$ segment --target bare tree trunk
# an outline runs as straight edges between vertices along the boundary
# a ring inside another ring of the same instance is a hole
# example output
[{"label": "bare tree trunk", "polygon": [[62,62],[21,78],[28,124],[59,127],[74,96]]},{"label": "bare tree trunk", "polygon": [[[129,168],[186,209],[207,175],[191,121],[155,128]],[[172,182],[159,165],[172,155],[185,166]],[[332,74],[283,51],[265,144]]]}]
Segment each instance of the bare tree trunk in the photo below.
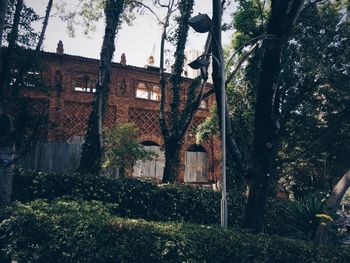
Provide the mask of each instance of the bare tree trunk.
[{"label": "bare tree trunk", "polygon": [[36,52],[39,52],[42,46],[42,44],[44,40],[45,35],[47,26],[48,26],[48,22],[49,18],[53,3],[53,0],[49,0],[46,10],[45,17],[43,23],[43,25],[42,30],[40,35],[39,40],[36,47]]},{"label": "bare tree trunk", "polygon": [[348,169],[333,189],[331,194],[326,204],[326,211],[328,214],[332,214],[336,213],[345,194],[348,189],[349,189],[350,185],[350,169]]},{"label": "bare tree trunk", "polygon": [[98,80],[96,87],[96,92],[95,99],[93,103],[93,109],[90,116],[85,142],[82,149],[82,153],[79,171],[83,172],[100,173],[103,154],[103,141],[102,128],[103,118],[107,108],[107,101],[109,93],[109,85],[111,77],[111,67],[113,54],[115,50],[114,42],[116,35],[121,15],[123,10],[124,0],[107,0],[105,9],[106,21],[105,33],[100,55],[100,62]]},{"label": "bare tree trunk", "polygon": [[[333,189],[331,194],[327,201],[325,209],[325,213],[331,216],[335,214],[339,208],[342,200],[345,194],[349,188],[350,186],[350,170],[349,168],[338,182]],[[319,225],[317,230],[316,231],[314,239],[314,242],[319,245],[326,245],[330,240],[330,233],[328,228],[322,227]]]},{"label": "bare tree trunk", "polygon": [[267,30],[267,34],[276,36],[275,40],[269,40],[265,47],[266,48],[262,63],[262,68],[259,81],[255,111],[255,121],[254,142],[253,163],[248,175],[250,180],[248,185],[249,189],[248,199],[245,210],[244,221],[244,227],[254,230],[256,232],[261,232],[263,228],[265,210],[269,185],[274,182],[272,179],[274,172],[274,162],[276,150],[276,139],[277,129],[275,111],[278,101],[276,97],[276,82],[281,66],[281,62],[282,48],[289,36],[303,4],[303,0],[289,0],[279,1],[273,0],[271,3],[271,13],[268,24]]}]

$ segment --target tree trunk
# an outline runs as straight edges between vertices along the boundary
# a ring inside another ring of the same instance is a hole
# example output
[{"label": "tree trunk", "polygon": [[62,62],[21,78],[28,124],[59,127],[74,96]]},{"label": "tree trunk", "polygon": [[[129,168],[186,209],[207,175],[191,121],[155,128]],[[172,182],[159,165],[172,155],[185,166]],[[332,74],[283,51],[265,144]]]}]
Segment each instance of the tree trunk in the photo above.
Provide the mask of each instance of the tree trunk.
[{"label": "tree trunk", "polygon": [[[1,48],[2,46],[3,33],[5,21],[7,9],[8,4],[8,0],[0,0],[0,46]],[[2,66],[3,62],[2,51],[0,47],[0,72],[1,74],[2,70]]]},{"label": "tree trunk", "polygon": [[[161,41],[160,68],[161,102],[160,100],[160,127],[161,129],[165,147],[165,164],[164,173],[162,181],[165,183],[173,183],[179,175],[180,156],[179,155],[183,138],[188,127],[187,122],[190,118],[192,102],[188,97],[185,103],[185,110],[180,109],[183,102],[180,95],[184,60],[184,52],[187,40],[189,26],[188,21],[191,15],[194,1],[180,0],[178,6],[180,14],[176,20],[179,24],[176,33],[176,39],[175,62],[173,68],[173,72],[170,77],[170,82],[171,100],[169,101],[170,107],[170,111],[165,113],[166,91],[165,93],[166,83],[163,66],[164,62],[164,47],[166,36],[166,30],[170,16],[173,11],[171,7],[168,11],[163,30]],[[169,113],[169,120],[166,120],[166,114]],[[194,86],[193,92],[195,93],[197,86]],[[191,84],[195,84],[196,80]]]},{"label": "tree trunk", "polygon": [[277,36],[272,40],[265,42],[265,51],[262,63],[262,68],[258,85],[255,112],[254,148],[253,157],[253,163],[248,175],[250,181],[248,182],[249,190],[248,198],[245,210],[244,221],[244,227],[251,229],[258,233],[263,230],[263,226],[266,203],[270,184],[274,183],[272,179],[276,148],[276,135],[277,133],[276,118],[274,110],[277,106],[278,100],[276,100],[276,82],[281,66],[282,47],[290,35],[293,26],[299,14],[303,0],[291,0],[277,1],[275,0],[271,2],[271,13],[267,28],[267,34],[271,34]]},{"label": "tree trunk", "polygon": [[23,81],[24,77],[26,74],[31,68],[37,59],[42,46],[44,40],[47,27],[53,3],[53,0],[49,0],[46,10],[42,28],[37,45],[35,50],[31,52],[28,52],[28,56],[23,61],[22,65],[20,65],[18,74],[16,74],[15,78],[16,80],[13,87],[13,91],[12,93],[18,92],[19,88],[23,85]]},{"label": "tree trunk", "polygon": [[334,187],[330,196],[326,204],[326,211],[328,214],[332,214],[336,213],[345,194],[349,188],[350,186],[350,169],[348,169],[343,176],[338,182],[335,187]]},{"label": "tree trunk", "polygon": [[[350,186],[350,170],[349,168],[338,182],[333,189],[331,194],[327,201],[325,209],[326,214],[331,216],[335,214],[339,208],[342,200],[345,194],[349,188]],[[314,242],[319,245],[325,245],[329,242],[330,238],[330,234],[329,229],[324,227],[318,226],[318,228],[315,233]]]},{"label": "tree trunk", "polygon": [[106,21],[105,33],[101,50],[98,80],[96,87],[96,93],[92,111],[90,115],[87,133],[85,142],[83,146],[80,166],[78,170],[82,172],[100,173],[103,154],[103,141],[102,126],[103,120],[107,107],[107,103],[109,92],[109,86],[111,75],[111,67],[113,54],[115,50],[114,42],[118,27],[121,14],[123,10],[124,0],[107,0],[105,9]]},{"label": "tree trunk", "polygon": [[17,39],[18,35],[18,31],[20,20],[21,10],[22,12],[23,6],[23,0],[18,0],[16,4],[16,7],[11,31],[9,35],[9,40],[8,47],[6,51],[3,56],[2,65],[2,70],[0,73],[0,107],[2,106],[1,105],[6,103],[8,92],[7,87],[8,89],[8,81],[12,66],[13,61],[12,60],[13,53],[15,49]]},{"label": "tree trunk", "polygon": [[42,31],[41,31],[40,35],[39,40],[36,47],[36,52],[39,52],[42,46],[42,42],[43,43],[49,18],[53,3],[53,0],[49,0],[46,10],[45,17],[43,23]]},{"label": "tree trunk", "polygon": [[126,174],[126,167],[125,163],[122,163],[119,168],[118,178],[125,178]]},{"label": "tree trunk", "polygon": [[0,185],[0,210],[6,207],[10,204],[11,200],[12,180],[14,171],[14,167],[13,163],[15,152],[15,145],[14,140],[15,136],[14,132],[15,132],[12,119],[10,116],[4,114],[0,108],[0,180],[1,178]]},{"label": "tree trunk", "polygon": [[164,183],[173,183],[178,175],[180,170],[180,154],[181,144],[177,142],[179,141],[178,140],[174,140],[168,144],[165,148],[165,164],[163,176],[162,181]]}]

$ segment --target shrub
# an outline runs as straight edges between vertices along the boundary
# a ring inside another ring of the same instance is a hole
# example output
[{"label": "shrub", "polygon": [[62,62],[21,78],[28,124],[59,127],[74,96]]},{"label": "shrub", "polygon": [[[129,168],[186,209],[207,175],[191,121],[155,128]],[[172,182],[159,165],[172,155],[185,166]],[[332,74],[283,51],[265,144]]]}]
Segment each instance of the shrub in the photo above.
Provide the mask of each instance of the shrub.
[{"label": "shrub", "polygon": [[7,245],[4,250],[20,261],[29,262],[48,262],[52,263],[71,262],[222,262],[264,262],[268,263],[287,262],[319,263],[326,262],[347,262],[350,255],[350,250],[342,247],[315,247],[310,243],[272,236],[257,235],[229,230],[225,231],[218,227],[180,223],[158,223],[141,220],[114,218],[100,202],[81,202],[58,199],[50,203],[40,200],[25,204],[15,203],[7,212],[7,219],[0,224],[0,236],[4,238]]},{"label": "shrub", "polygon": [[[142,218],[155,221],[164,220],[173,220],[203,224],[220,224],[220,206],[221,194],[212,190],[195,188],[189,186],[161,185],[157,185],[154,183],[131,178],[119,179],[109,177],[75,173],[71,175],[58,173],[32,172],[18,169],[14,177],[13,192],[13,199],[21,201],[31,201],[39,198],[52,199],[65,196],[76,199],[100,201],[104,203],[113,203],[115,207],[113,211],[116,215],[133,218]],[[244,199],[243,196],[229,192],[228,197],[229,225],[238,225],[242,219]]]},{"label": "shrub", "polygon": [[269,234],[274,234],[282,236],[291,236],[295,235],[295,230],[290,221],[290,210],[291,202],[288,200],[280,198],[272,198],[268,199],[265,217],[264,233]]}]

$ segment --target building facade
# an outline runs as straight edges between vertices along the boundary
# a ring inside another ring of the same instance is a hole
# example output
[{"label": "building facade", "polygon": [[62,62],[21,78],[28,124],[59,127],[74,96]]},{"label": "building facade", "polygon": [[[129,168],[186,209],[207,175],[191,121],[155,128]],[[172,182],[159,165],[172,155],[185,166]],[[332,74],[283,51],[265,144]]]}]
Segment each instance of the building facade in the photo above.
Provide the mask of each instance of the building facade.
[{"label": "building facade", "polygon": [[[51,89],[50,95],[37,91],[26,91],[24,95],[35,102],[42,111],[48,111],[47,142],[64,142],[68,144],[81,144],[84,139],[92,106],[98,73],[99,61],[94,59],[64,54],[63,47],[60,42],[56,53],[43,52],[42,57],[44,65],[43,79]],[[147,148],[157,152],[159,156],[156,160],[136,164],[131,174],[134,176],[162,178],[164,163],[164,154],[162,150],[163,141],[159,124],[160,89],[158,69],[152,65],[145,66],[144,68],[127,65],[124,53],[119,63],[113,63],[107,111],[104,120],[104,127],[110,128],[121,123],[131,122],[136,124],[138,131],[138,141]],[[208,141],[200,145],[195,144],[195,128],[210,115],[209,110],[216,100],[211,96],[201,104],[184,139],[181,154],[181,173],[178,181],[182,182],[210,184],[215,183],[220,172],[220,146],[218,138],[214,136]],[[184,77],[180,98],[185,99],[187,87],[192,80]],[[171,97],[170,92],[167,88],[167,98]],[[166,110],[170,105],[166,103]],[[211,88],[209,83],[207,89]]]}]

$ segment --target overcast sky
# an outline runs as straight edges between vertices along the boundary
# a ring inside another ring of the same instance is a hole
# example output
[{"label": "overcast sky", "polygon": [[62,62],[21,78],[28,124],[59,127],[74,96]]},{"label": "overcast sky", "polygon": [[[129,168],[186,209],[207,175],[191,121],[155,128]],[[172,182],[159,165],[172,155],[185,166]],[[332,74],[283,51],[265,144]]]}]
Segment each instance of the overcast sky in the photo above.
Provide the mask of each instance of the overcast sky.
[{"label": "overcast sky", "polygon": [[[119,62],[122,53],[126,53],[127,64],[137,66],[143,66],[147,63],[147,58],[151,55],[154,47],[155,59],[155,65],[159,64],[159,45],[161,33],[161,28],[158,24],[155,18],[150,15],[137,16],[132,26],[123,25],[116,39],[116,50],[114,56],[114,61]],[[94,58],[99,58],[99,55],[103,37],[104,23],[103,19],[98,25],[96,32],[90,34],[89,37],[84,36],[82,30],[77,29],[75,39],[68,36],[65,23],[61,22],[57,17],[50,18],[44,43],[44,51],[55,52],[58,41],[62,39],[64,46],[64,52],[68,54],[76,55]],[[187,48],[202,49],[204,45],[206,36],[205,34],[199,34],[190,29],[189,40],[188,38]],[[211,18],[211,0],[197,0],[195,5],[194,14],[203,13],[207,13]],[[47,0],[25,0],[26,4],[34,9],[40,16],[44,16],[45,9],[47,4]],[[223,35],[223,44],[229,43],[229,37],[232,32],[225,32]],[[227,18],[232,10],[226,13]],[[70,5],[75,0],[69,0]],[[56,9],[51,12],[56,14]],[[57,3],[62,0],[56,0]]]}]

